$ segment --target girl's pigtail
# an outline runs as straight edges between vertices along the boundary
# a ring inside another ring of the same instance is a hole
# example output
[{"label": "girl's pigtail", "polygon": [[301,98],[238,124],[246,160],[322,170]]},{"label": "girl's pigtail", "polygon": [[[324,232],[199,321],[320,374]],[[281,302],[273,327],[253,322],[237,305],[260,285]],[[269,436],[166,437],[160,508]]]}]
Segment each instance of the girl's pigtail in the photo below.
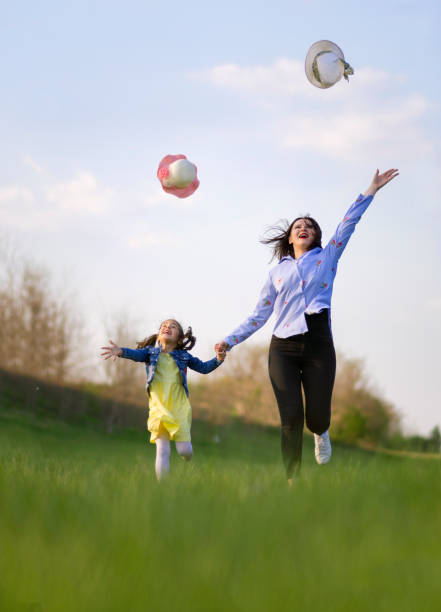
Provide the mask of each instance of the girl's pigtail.
[{"label": "girl's pigtail", "polygon": [[189,327],[185,333],[179,343],[179,348],[182,348],[182,350],[191,350],[194,346],[196,342],[196,337],[193,336],[192,329],[193,328]]},{"label": "girl's pigtail", "polygon": [[140,349],[145,348],[148,346],[155,346],[155,345],[157,341],[157,334],[154,334],[143,340],[144,341],[137,342],[137,349]]}]

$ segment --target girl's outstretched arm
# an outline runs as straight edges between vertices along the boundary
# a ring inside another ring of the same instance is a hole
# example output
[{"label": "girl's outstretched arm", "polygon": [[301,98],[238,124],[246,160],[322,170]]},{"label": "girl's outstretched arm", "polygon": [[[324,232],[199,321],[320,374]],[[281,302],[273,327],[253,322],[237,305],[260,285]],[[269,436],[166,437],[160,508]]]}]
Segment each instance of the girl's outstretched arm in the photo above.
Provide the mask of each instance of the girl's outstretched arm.
[{"label": "girl's outstretched arm", "polygon": [[117,345],[111,340],[109,340],[110,346],[101,347],[102,351],[101,356],[106,360],[112,357],[114,361],[115,361],[117,357],[122,355],[122,348]]},{"label": "girl's outstretched arm", "polygon": [[188,353],[189,360],[188,361],[188,367],[198,372],[203,374],[207,374],[211,372],[221,365],[221,363],[224,361],[216,357],[210,360],[205,362],[195,357]]},{"label": "girl's outstretched arm", "polygon": [[109,340],[110,346],[105,347],[101,347],[104,352],[100,354],[104,359],[108,359],[112,357],[114,361],[118,357],[129,359],[139,362],[147,362],[149,358],[149,353],[147,348],[141,349],[137,349],[123,348],[118,346],[111,340]]},{"label": "girl's outstretched arm", "polygon": [[122,348],[121,351],[120,357],[138,362],[142,362],[149,363],[150,361],[150,353],[149,349],[152,347],[147,347],[140,349]]}]

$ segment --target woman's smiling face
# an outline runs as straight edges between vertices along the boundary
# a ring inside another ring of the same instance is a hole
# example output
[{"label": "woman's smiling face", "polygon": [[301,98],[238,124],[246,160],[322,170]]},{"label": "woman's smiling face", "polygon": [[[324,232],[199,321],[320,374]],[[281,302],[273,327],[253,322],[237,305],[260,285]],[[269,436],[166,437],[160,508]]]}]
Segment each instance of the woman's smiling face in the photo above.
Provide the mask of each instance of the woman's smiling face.
[{"label": "woman's smiling face", "polygon": [[313,223],[307,218],[300,218],[295,221],[291,229],[289,239],[289,243],[293,245],[294,250],[305,252],[309,250],[316,241],[316,232]]}]

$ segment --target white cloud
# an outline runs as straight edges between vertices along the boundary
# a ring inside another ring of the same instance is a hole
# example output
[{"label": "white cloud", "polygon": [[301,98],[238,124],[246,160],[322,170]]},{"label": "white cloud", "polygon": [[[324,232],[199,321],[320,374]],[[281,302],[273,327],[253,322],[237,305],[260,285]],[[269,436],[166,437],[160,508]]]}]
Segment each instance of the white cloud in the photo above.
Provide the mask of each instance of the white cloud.
[{"label": "white cloud", "polygon": [[295,99],[322,99],[325,95],[328,100],[344,99],[352,91],[359,95],[367,92],[371,93],[388,88],[392,90],[407,81],[404,74],[391,74],[384,71],[367,67],[356,70],[356,74],[350,78],[349,85],[343,81],[326,90],[320,90],[310,84],[305,75],[304,62],[295,59],[282,58],[275,60],[273,64],[266,66],[240,66],[236,64],[226,64],[214,67],[206,71],[189,73],[190,78],[208,81],[218,87],[232,91],[253,95],[254,101],[267,103],[271,100],[277,99],[279,104],[287,100],[291,102]]},{"label": "white cloud", "polygon": [[35,195],[30,189],[22,186],[9,186],[0,188],[0,220],[3,226],[27,228],[32,226],[32,218],[37,215],[38,207]]},{"label": "white cloud", "polygon": [[0,203],[7,205],[14,205],[21,204],[26,206],[33,203],[35,199],[34,193],[28,189],[24,187],[18,186],[12,186],[0,188]]},{"label": "white cloud", "polygon": [[62,211],[74,213],[83,212],[95,214],[101,214],[107,211],[111,208],[114,198],[114,194],[112,190],[99,185],[97,180],[91,173],[83,171],[79,173],[76,177],[63,183],[56,184],[47,188],[45,194],[48,201],[53,203]]},{"label": "white cloud", "polygon": [[59,229],[67,224],[71,225],[73,216],[80,224],[85,217],[98,216],[110,211],[115,201],[115,196],[111,189],[101,186],[93,175],[88,172],[82,172],[70,180],[63,182],[56,182],[39,173],[39,180],[31,187],[24,185],[0,186],[0,217],[3,224],[15,229],[24,230],[48,230]]},{"label": "white cloud", "polygon": [[236,64],[226,64],[214,67],[207,71],[191,73],[190,77],[209,81],[215,85],[229,90],[257,95],[261,98],[270,97],[277,95],[285,95],[292,96],[298,94],[307,96],[310,92],[310,85],[306,80],[303,63],[297,60],[283,58],[276,60],[271,66],[260,66],[242,67]]},{"label": "white cloud", "polygon": [[380,147],[382,154],[393,156],[397,154],[402,158],[408,148],[408,155],[428,154],[432,149],[432,143],[418,123],[429,108],[429,104],[420,96],[415,95],[403,100],[399,108],[382,108],[350,110],[318,116],[306,113],[289,118],[286,123],[286,128],[280,136],[283,145],[289,148],[307,149],[331,156],[338,156],[348,160],[373,155]]},{"label": "white cloud", "polygon": [[346,162],[379,155],[403,158],[426,154],[434,149],[434,139],[424,125],[424,120],[438,107],[420,94],[409,92],[406,76],[368,67],[357,69],[347,85],[343,80],[328,90],[320,90],[311,85],[305,76],[303,63],[297,59],[279,59],[267,66],[240,66],[236,64],[219,65],[205,72],[193,73],[190,77],[205,80],[220,88],[234,92],[249,100],[250,104],[262,108],[267,120],[267,129],[282,147],[312,151],[330,157],[339,157]]}]

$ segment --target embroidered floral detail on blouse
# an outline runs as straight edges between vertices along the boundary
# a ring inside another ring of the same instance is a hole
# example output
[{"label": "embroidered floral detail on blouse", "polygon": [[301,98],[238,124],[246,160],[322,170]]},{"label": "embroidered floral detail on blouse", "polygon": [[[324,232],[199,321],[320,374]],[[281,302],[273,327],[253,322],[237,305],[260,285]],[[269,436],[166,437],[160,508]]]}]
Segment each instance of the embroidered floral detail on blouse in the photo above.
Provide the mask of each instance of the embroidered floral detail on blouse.
[{"label": "embroidered floral detail on blouse", "polygon": [[271,305],[271,301],[267,299],[266,301],[265,299],[264,305],[266,306]]},{"label": "embroidered floral detail on blouse", "polygon": [[237,344],[238,342],[238,338],[237,337],[233,337],[233,342]]},{"label": "embroidered floral detail on blouse", "polygon": [[253,320],[252,319],[251,324],[253,327],[257,327],[258,325],[257,321]]},{"label": "embroidered floral detail on blouse", "polygon": [[284,303],[284,305],[288,304],[288,301],[285,300]]},{"label": "embroidered floral detail on blouse", "polygon": [[350,219],[348,218],[350,217],[346,216],[344,217],[344,221],[346,221]]},{"label": "embroidered floral detail on blouse", "polygon": [[277,282],[279,285],[282,281],[282,278],[279,278]]},{"label": "embroidered floral detail on blouse", "polygon": [[357,198],[356,202],[359,202],[363,200],[363,196],[361,195]]},{"label": "embroidered floral detail on blouse", "polygon": [[306,284],[306,280],[302,280],[302,289]]},{"label": "embroidered floral detail on blouse", "polygon": [[289,327],[291,325],[288,323],[287,322],[286,327]]},{"label": "embroidered floral detail on blouse", "polygon": [[336,246],[337,246],[337,248],[341,247],[342,246],[342,242],[340,242],[342,241],[338,242]]},{"label": "embroidered floral detail on blouse", "polygon": [[328,285],[328,283],[324,282],[322,282],[321,285],[322,288],[326,288]]},{"label": "embroidered floral detail on blouse", "polygon": [[321,265],[322,261],[323,260],[318,260],[317,265],[317,267]]}]

